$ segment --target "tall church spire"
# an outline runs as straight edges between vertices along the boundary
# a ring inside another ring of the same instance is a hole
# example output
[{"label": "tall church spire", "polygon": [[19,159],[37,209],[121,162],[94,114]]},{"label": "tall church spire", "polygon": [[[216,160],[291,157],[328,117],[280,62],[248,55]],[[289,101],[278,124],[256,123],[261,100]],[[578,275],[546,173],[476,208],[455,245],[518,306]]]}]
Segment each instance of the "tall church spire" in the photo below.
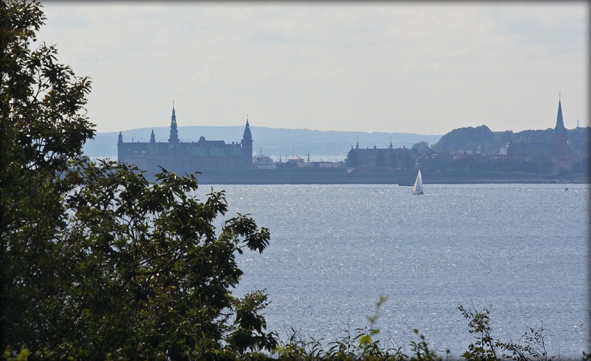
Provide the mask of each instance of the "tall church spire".
[{"label": "tall church spire", "polygon": [[556,125],[554,131],[556,133],[565,133],[566,131],[564,124],[563,119],[561,104],[560,97],[559,98],[558,111]]},{"label": "tall church spire", "polygon": [[253,145],[252,147],[253,142],[248,119],[248,114],[242,140],[241,143],[242,147],[243,163],[245,167],[251,167],[252,165]]},{"label": "tall church spire", "polygon": [[177,143],[179,142],[177,126],[176,117],[175,113],[174,102],[173,101],[172,115],[171,120],[170,137],[168,141],[171,143]]},{"label": "tall church spire", "polygon": [[564,125],[561,105],[560,96],[559,97],[558,111],[556,125],[554,129],[553,138],[553,146],[554,154],[560,158],[564,158],[568,157],[570,151],[568,145],[567,133]]}]

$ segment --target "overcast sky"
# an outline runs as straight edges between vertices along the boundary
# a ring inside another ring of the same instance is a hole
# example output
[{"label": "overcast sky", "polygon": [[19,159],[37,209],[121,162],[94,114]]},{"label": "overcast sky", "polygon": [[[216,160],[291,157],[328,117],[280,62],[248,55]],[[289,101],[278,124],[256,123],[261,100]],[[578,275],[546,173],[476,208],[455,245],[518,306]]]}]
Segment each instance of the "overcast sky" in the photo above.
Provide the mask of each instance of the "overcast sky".
[{"label": "overcast sky", "polygon": [[566,128],[589,125],[588,2],[465,2],[433,3],[380,2],[370,3],[342,2],[172,2],[43,2],[47,22],[39,33],[38,40],[57,45],[59,61],[71,66],[76,74],[92,77],[93,87],[87,107],[89,117],[99,132],[126,130],[142,127],[169,126],[173,100],[179,125],[243,125],[247,117],[252,125],[279,128],[432,134],[444,134],[458,127],[486,125],[493,131],[551,128],[555,125],[559,94]]}]

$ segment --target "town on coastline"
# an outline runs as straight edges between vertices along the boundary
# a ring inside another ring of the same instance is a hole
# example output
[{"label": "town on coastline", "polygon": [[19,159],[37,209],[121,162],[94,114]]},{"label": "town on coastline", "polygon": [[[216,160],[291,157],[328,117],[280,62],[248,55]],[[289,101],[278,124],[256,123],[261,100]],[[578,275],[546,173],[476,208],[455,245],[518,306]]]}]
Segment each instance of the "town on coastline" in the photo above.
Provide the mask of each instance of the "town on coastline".
[{"label": "town on coastline", "polygon": [[119,162],[135,165],[146,172],[146,176],[150,179],[163,168],[181,174],[200,172],[198,178],[201,184],[385,184],[411,185],[419,168],[426,183],[589,183],[589,142],[591,127],[585,127],[567,130],[564,125],[561,102],[559,98],[556,122],[553,129],[515,133],[511,131],[493,132],[485,126],[454,129],[431,146],[426,142],[419,142],[410,147],[394,148],[391,141],[388,147],[360,148],[358,143],[349,150],[346,159],[341,162],[310,161],[310,155],[305,159],[295,155],[275,160],[261,152],[253,155],[253,141],[248,116],[241,141],[228,143],[222,140],[208,140],[202,136],[195,142],[180,142],[175,110],[173,105],[170,129],[170,136],[167,142],[156,142],[153,130],[149,142],[125,142],[120,131],[118,138],[117,149]]}]

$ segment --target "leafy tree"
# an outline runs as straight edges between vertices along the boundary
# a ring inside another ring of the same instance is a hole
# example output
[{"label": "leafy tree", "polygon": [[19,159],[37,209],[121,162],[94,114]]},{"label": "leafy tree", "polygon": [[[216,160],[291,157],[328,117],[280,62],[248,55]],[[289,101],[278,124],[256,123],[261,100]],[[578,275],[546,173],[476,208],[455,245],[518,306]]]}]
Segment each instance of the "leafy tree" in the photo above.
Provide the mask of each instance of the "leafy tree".
[{"label": "leafy tree", "polygon": [[[57,239],[63,259],[56,281],[64,281],[64,295],[69,301],[58,323],[81,325],[76,331],[54,329],[49,340],[52,349],[58,347],[82,356],[105,355],[118,349],[124,357],[169,357],[176,359],[195,358],[222,348],[225,338],[229,335],[230,347],[241,352],[246,349],[273,348],[274,335],[264,333],[265,321],[256,312],[266,305],[266,295],[261,292],[248,295],[241,300],[232,296],[228,289],[237,284],[242,274],[235,260],[235,253],[242,253],[245,248],[262,252],[269,242],[269,230],[259,229],[251,218],[241,215],[228,220],[218,234],[213,224],[216,217],[225,215],[227,206],[223,192],[212,192],[206,201],[200,202],[192,195],[198,190],[195,176],[179,177],[164,170],[153,186],[133,168],[108,162],[92,163],[82,161],[66,175],[78,187],[66,197],[67,206],[72,214],[69,221],[59,233],[66,235],[65,239]],[[237,314],[233,322],[230,314]]]},{"label": "leafy tree", "polygon": [[513,143],[518,143],[523,141],[525,143],[547,143],[552,142],[552,137],[554,130],[551,128],[543,130],[525,130],[518,132],[513,135]]},{"label": "leafy tree", "polygon": [[537,169],[537,173],[544,174],[552,173],[555,169],[555,165],[553,161],[552,156],[550,153],[543,151],[539,150],[529,155],[528,161],[534,164]]},{"label": "leafy tree", "polygon": [[488,147],[489,145],[494,143],[494,134],[487,126],[483,125],[478,127],[468,127],[455,129],[445,135],[437,142],[431,148],[436,151],[441,151],[448,149],[453,153],[470,148],[478,148],[479,145],[482,148]]},{"label": "leafy tree", "polygon": [[581,127],[573,129],[567,130],[568,140],[568,144],[571,151],[575,154],[589,154],[590,150],[591,150],[590,146],[591,134],[591,127]]},{"label": "leafy tree", "polygon": [[513,140],[514,135],[513,131],[508,130],[508,131],[497,132],[493,132],[494,138],[485,144],[485,153],[490,154],[496,154],[500,153],[502,148],[506,148]]},{"label": "leafy tree", "polygon": [[354,168],[358,167],[360,162],[359,155],[356,151],[355,149],[351,149],[348,153],[345,162],[348,167]]},{"label": "leafy tree", "polygon": [[419,155],[427,153],[430,151],[429,143],[424,141],[422,141],[412,145],[411,149],[415,151]]},{"label": "leafy tree", "polygon": [[459,306],[459,309],[465,319],[469,321],[470,333],[475,336],[476,341],[468,346],[468,350],[462,356],[467,360],[488,360],[492,361],[501,360],[498,354],[498,343],[492,336],[492,329],[490,325],[490,313],[488,309],[479,312],[464,308],[463,306]]},{"label": "leafy tree", "polygon": [[589,154],[585,154],[585,155],[580,156],[572,163],[570,168],[571,172],[576,173],[582,173],[588,176],[591,174],[590,169],[591,160]]},{"label": "leafy tree", "polygon": [[223,192],[212,192],[204,202],[196,199],[197,181],[194,176],[179,177],[164,170],[151,185],[137,168],[105,161],[93,162],[81,157],[81,147],[95,132],[85,113],[86,96],[90,90],[90,79],[77,77],[70,68],[57,62],[55,47],[44,44],[32,51],[35,34],[45,20],[39,2],[17,1],[0,2],[1,40],[0,75],[1,82],[0,157],[0,271],[0,346],[2,350],[28,348],[35,357],[183,359],[203,357],[226,350],[231,353],[274,348],[274,334],[265,333],[265,320],[257,313],[268,303],[262,290],[237,299],[230,291],[238,282],[242,273],[235,262],[235,255],[246,249],[262,252],[269,242],[269,230],[258,227],[251,218],[241,215],[228,219],[220,231],[213,226],[215,218],[226,215],[227,206]]},{"label": "leafy tree", "polygon": [[[36,41],[35,34],[45,19],[38,3],[23,1],[1,1],[0,6],[0,170],[0,296],[0,347],[4,350],[10,337],[18,337],[11,325],[28,322],[31,310],[23,308],[43,298],[43,293],[34,291],[32,284],[42,285],[55,265],[50,258],[53,254],[54,245],[48,241],[48,234],[62,220],[57,215],[61,213],[60,194],[69,187],[59,176],[66,168],[69,160],[81,154],[81,147],[86,140],[94,135],[94,131],[84,112],[85,97],[90,90],[90,80],[85,77],[76,77],[69,67],[56,63],[56,48],[44,44],[32,51],[32,42]],[[23,299],[27,293],[35,298]]]}]

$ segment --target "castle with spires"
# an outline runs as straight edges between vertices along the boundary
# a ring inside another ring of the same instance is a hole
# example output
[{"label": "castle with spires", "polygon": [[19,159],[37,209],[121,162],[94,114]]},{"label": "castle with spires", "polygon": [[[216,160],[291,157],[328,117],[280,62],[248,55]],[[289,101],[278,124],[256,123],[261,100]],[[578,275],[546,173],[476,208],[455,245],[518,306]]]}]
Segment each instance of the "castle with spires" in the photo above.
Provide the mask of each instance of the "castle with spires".
[{"label": "castle with spires", "polygon": [[167,142],[156,142],[153,129],[149,142],[124,142],[120,131],[118,138],[118,161],[122,163],[133,164],[139,168],[153,174],[158,173],[161,167],[173,172],[180,174],[199,172],[206,173],[212,173],[252,168],[252,146],[253,142],[248,120],[246,120],[246,124],[241,142],[234,142],[227,144],[222,140],[207,140],[202,135],[197,142],[183,142],[179,141],[175,109],[173,104],[169,138]]},{"label": "castle with spires", "polygon": [[570,154],[567,137],[567,132],[564,123],[560,98],[559,98],[557,119],[552,136],[552,142],[544,143],[526,143],[522,142],[518,143],[510,143],[507,148],[507,156],[514,158],[526,158],[531,154],[537,151],[543,151],[548,153],[558,159],[563,159],[568,158]]}]

